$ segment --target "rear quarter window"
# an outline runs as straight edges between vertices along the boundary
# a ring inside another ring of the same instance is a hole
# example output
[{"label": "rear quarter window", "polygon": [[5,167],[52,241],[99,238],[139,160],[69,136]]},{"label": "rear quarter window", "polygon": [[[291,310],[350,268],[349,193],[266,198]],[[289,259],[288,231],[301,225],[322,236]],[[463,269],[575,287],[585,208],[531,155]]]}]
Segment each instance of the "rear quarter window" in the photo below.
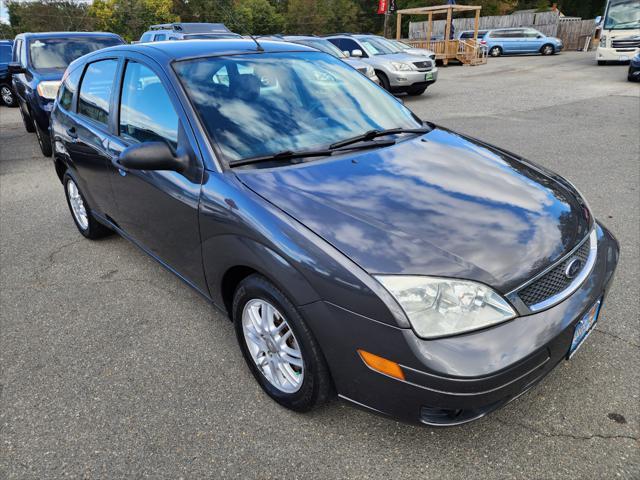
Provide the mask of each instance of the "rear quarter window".
[{"label": "rear quarter window", "polygon": [[59,103],[60,107],[68,111],[72,108],[73,97],[77,88],[82,72],[82,68],[76,68],[67,76],[61,87],[59,97]]}]

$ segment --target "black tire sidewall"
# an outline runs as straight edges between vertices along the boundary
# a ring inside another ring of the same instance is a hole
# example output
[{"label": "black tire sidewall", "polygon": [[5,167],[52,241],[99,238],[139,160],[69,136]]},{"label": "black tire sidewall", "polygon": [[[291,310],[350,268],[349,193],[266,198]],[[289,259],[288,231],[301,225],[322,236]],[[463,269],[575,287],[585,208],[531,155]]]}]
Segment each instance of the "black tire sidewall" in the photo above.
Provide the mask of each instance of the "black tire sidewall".
[{"label": "black tire sidewall", "polygon": [[[498,57],[502,55],[502,50],[501,48],[496,46],[497,47],[492,47],[489,51],[489,55],[494,58]],[[495,51],[497,54],[495,55],[491,53]]]},{"label": "black tire sidewall", "polygon": [[[540,53],[543,55],[553,55],[555,52],[555,48],[550,44],[546,44],[541,48]],[[551,49],[548,53],[546,52],[549,47]]]},{"label": "black tire sidewall", "polygon": [[[63,176],[63,185],[65,197],[71,217],[79,232],[85,237],[89,239],[98,239],[109,235],[114,232],[96,220],[91,213],[91,209],[79,185],[77,180],[71,171],[67,170]],[[79,224],[73,212],[68,191],[68,182],[73,180],[83,201],[87,215],[88,221],[88,225],[87,229],[83,229]]]},{"label": "black tire sidewall", "polygon": [[390,92],[390,83],[387,76],[382,72],[376,72],[377,75],[380,82],[380,86],[387,91]]},{"label": "black tire sidewall", "polygon": [[[238,342],[243,356],[253,375],[266,393],[273,399],[284,407],[301,412],[307,411],[323,401],[327,396],[329,385],[328,372],[324,358],[311,332],[300,314],[290,300],[274,285],[265,278],[259,275],[251,275],[241,282],[235,293],[232,308],[232,314]],[[304,377],[302,385],[299,390],[293,393],[282,392],[270,383],[258,368],[252,358],[245,340],[242,324],[242,313],[247,302],[252,299],[262,299],[272,304],[286,319],[293,332],[300,347],[304,365]]]},{"label": "black tire sidewall", "polygon": [[51,157],[52,153],[52,147],[51,138],[48,132],[41,129],[37,122],[34,121],[35,128],[39,146],[42,154],[46,157]]},{"label": "black tire sidewall", "polygon": [[26,112],[25,113],[25,109],[26,108],[21,105],[19,105],[21,115],[25,129],[27,132],[31,133],[35,132],[35,129],[34,122],[28,111]]}]

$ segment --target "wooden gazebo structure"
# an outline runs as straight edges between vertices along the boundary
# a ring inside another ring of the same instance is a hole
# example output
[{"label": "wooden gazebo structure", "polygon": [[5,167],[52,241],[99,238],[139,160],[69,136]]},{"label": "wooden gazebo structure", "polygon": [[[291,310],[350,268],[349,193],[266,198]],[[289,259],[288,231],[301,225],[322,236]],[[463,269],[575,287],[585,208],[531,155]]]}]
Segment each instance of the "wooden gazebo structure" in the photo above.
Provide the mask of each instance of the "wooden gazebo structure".
[{"label": "wooden gazebo structure", "polygon": [[[475,65],[486,62],[486,56],[478,41],[478,34],[481,6],[447,4],[438,6],[410,8],[396,11],[397,16],[396,39],[401,40],[401,29],[402,15],[427,15],[428,26],[427,31],[427,38],[423,40],[408,40],[412,46],[432,50],[436,55],[436,59],[441,60],[445,66],[451,60],[458,60],[464,64]],[[474,37],[470,39],[459,40],[452,37],[451,27],[454,14],[475,11]],[[446,21],[444,37],[442,40],[432,40],[433,20],[434,15],[446,15]]]}]

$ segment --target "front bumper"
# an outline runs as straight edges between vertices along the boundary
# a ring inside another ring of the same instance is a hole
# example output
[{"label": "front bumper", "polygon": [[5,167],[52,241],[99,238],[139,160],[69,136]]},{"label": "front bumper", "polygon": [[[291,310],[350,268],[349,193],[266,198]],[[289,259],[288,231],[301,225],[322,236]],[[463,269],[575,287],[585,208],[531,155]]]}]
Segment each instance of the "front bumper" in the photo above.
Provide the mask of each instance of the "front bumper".
[{"label": "front bumper", "polygon": [[608,47],[597,47],[596,58],[599,61],[606,61],[625,62],[630,61],[633,56],[640,51],[640,49],[630,48],[615,49]]},{"label": "front bumper", "polygon": [[[438,67],[434,67],[428,71],[411,71],[393,72],[389,74],[389,78],[391,89],[395,91],[400,91],[405,90],[411,87],[423,84],[427,86],[436,82],[438,75]],[[430,74],[430,79],[426,79],[428,74]]]},{"label": "front bumper", "polygon": [[[407,422],[434,425],[453,425],[475,420],[520,396],[539,381],[567,356],[576,323],[595,302],[606,295],[618,261],[619,249],[616,239],[604,228],[598,227],[598,256],[591,274],[575,293],[561,303],[545,311],[515,319],[500,325],[472,333],[434,340],[421,340],[410,330],[387,325],[346,310],[327,302],[315,302],[301,308],[322,348],[329,365],[337,391],[341,397],[369,410]],[[359,348],[401,364],[405,375],[404,381],[383,375],[368,368],[357,354]]]}]

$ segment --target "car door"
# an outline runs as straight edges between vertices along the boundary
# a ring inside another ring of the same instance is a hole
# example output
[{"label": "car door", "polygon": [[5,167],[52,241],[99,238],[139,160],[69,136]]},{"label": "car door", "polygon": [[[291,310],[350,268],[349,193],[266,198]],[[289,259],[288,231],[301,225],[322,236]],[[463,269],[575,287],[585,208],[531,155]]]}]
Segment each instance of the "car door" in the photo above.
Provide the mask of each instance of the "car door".
[{"label": "car door", "polygon": [[524,31],[521,29],[513,29],[506,32],[505,39],[505,43],[507,46],[507,53],[522,53],[524,48]]},{"label": "car door", "polygon": [[71,108],[65,123],[66,129],[61,133],[62,141],[75,169],[81,189],[85,194],[91,208],[104,216],[108,216],[113,213],[114,201],[109,178],[113,173],[108,147],[111,131],[110,119],[113,112],[112,96],[120,61],[119,57],[104,58],[88,63],[84,67],[71,72],[65,82],[69,86],[73,85],[76,76],[81,76],[75,108]]},{"label": "car door", "polygon": [[[14,87],[14,90],[20,102],[24,104],[26,100],[26,73],[21,73],[12,75],[12,83]],[[25,42],[23,38],[20,38],[15,41],[13,48],[12,57],[12,63],[19,63],[23,68],[27,68],[26,59]]]},{"label": "car door", "polygon": [[525,29],[524,33],[523,52],[529,53],[533,53],[539,51],[542,44],[542,34],[536,30],[532,29]]},{"label": "car door", "polygon": [[198,214],[200,192],[204,170],[192,132],[175,93],[163,71],[143,55],[133,55],[126,60],[121,73],[117,117],[117,135],[110,140],[110,153],[113,161],[117,162],[119,155],[129,147],[147,142],[166,142],[177,154],[189,156],[192,167],[188,172],[129,170],[119,169],[113,164],[118,173],[111,179],[117,208],[113,220],[125,234],[144,249],[201,291],[207,291],[202,266]]}]

